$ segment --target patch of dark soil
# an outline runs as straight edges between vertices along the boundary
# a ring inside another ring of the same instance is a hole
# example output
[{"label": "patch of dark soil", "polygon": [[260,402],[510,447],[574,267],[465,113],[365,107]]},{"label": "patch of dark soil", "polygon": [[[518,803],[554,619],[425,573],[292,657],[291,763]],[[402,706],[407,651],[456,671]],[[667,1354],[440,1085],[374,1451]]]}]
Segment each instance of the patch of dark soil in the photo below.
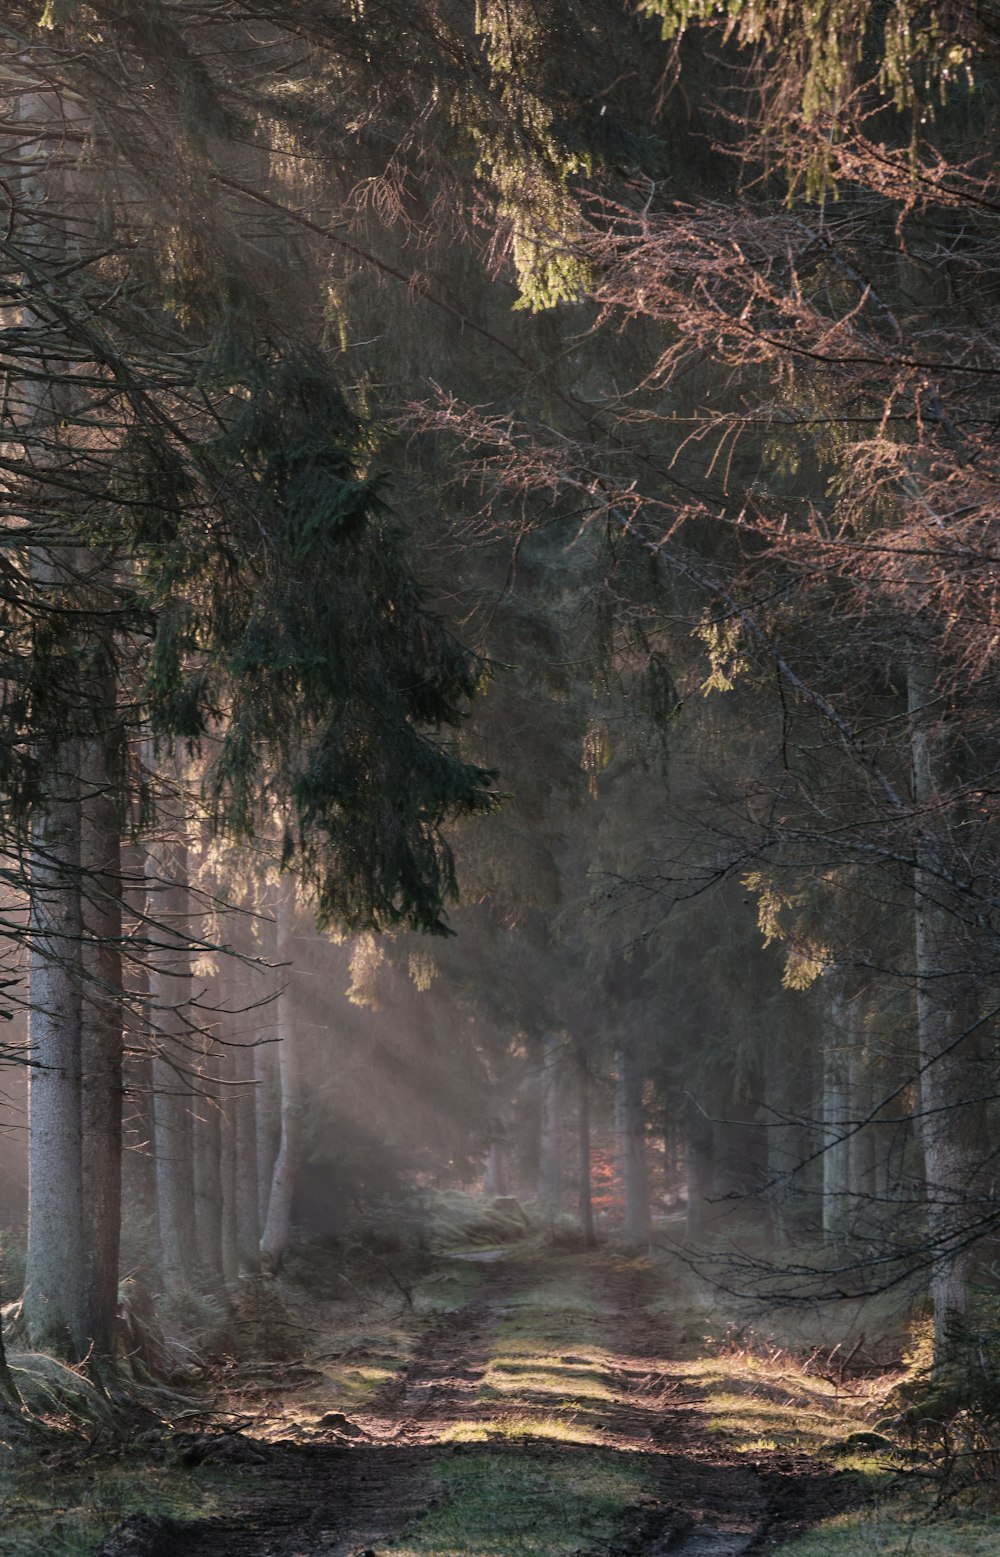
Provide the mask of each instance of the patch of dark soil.
[{"label": "patch of dark soil", "polygon": [[154,1517],[139,1513],[129,1517],[103,1540],[95,1550],[94,1557],[178,1557],[186,1550],[185,1541],[189,1526],[165,1517]]},{"label": "patch of dark soil", "polygon": [[215,1518],[183,1524],[157,1520],[126,1521],[95,1551],[95,1557],[293,1557],[307,1551],[311,1557],[342,1557],[378,1543],[423,1512],[433,1495],[431,1471],[436,1454],[431,1447],[398,1448],[391,1445],[332,1446],[287,1444],[272,1445],[265,1464],[240,1465],[240,1484],[231,1491],[232,1510]]}]

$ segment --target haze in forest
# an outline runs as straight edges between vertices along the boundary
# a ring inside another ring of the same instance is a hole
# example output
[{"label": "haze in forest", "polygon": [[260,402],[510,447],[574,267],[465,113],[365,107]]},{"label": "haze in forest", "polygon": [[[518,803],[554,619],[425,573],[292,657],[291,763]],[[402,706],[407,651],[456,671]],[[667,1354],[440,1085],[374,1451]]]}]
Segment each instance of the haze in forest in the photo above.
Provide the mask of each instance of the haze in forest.
[{"label": "haze in forest", "polygon": [[[411,1369],[460,1366],[426,1318],[435,1282],[454,1283],[453,1327],[478,1337],[479,1390],[500,1392],[508,1309],[577,1283],[601,1379],[623,1377],[616,1442],[634,1498],[638,1337],[614,1361],[607,1330],[635,1283],[667,1376],[703,1323],[859,1391],[896,1470],[912,1452],[950,1496],[995,1498],[997,1427],[998,602],[997,21],[989,7],[650,0],[415,0],[411,3],[12,0],[0,21],[0,874],[0,1126],[1,1423],[27,1455],[78,1386],[120,1426],[137,1400],[162,1428],[171,1412],[143,1390],[220,1387],[308,1302],[313,1349],[348,1354],[361,1311],[395,1293],[408,1346],[358,1396],[359,1436],[395,1443]],[[478,1288],[451,1263],[496,1246],[508,1262]],[[465,1442],[457,1404],[434,1443]],[[739,1539],[764,1539],[755,1503]]]}]

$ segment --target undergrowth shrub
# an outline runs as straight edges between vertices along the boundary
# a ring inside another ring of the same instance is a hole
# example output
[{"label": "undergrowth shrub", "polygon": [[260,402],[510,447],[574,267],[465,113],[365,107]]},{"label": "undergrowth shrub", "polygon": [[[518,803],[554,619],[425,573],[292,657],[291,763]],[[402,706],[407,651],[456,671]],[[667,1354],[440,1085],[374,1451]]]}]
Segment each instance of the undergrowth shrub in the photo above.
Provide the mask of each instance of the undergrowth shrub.
[{"label": "undergrowth shrub", "polygon": [[960,1325],[949,1339],[949,1361],[933,1367],[933,1322],[923,1319],[915,1328],[914,1342],[907,1359],[911,1372],[891,1398],[889,1425],[921,1455],[921,1475],[933,1477],[938,1486],[938,1502],[968,1503],[979,1509],[1000,1509],[1000,1301],[991,1295],[977,1303],[976,1322]]}]

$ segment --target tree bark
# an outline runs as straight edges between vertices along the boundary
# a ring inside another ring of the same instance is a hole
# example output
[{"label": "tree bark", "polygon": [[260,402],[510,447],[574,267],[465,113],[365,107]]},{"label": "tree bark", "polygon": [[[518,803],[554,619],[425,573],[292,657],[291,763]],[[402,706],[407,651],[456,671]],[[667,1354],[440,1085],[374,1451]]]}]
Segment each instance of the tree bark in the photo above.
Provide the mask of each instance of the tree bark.
[{"label": "tree bark", "polygon": [[551,1033],[545,1033],[541,1041],[539,1084],[540,1091],[539,1128],[538,1200],[544,1214],[550,1218],[561,1208],[563,1194],[561,1140],[560,1087],[562,1044],[559,1038]]},{"label": "tree bark", "polygon": [[509,1181],[507,1165],[507,1150],[506,1141],[495,1133],[488,1144],[484,1175],[483,1192],[486,1197],[493,1198],[509,1195]]},{"label": "tree bark", "polygon": [[[285,983],[278,998],[278,1047],[280,1102],[280,1143],[273,1169],[267,1215],[260,1241],[261,1267],[267,1274],[276,1274],[283,1261],[289,1237],[291,1207],[299,1159],[301,1102],[298,1041],[292,1014],[291,981],[292,967],[285,969]],[[293,878],[285,877],[277,903],[277,948],[279,965],[290,963],[295,909],[295,891]]]},{"label": "tree bark", "polygon": [[195,1225],[198,1266],[203,1280],[214,1290],[224,1284],[223,1241],[222,1137],[219,1089],[220,1056],[211,1035],[206,1034],[203,1039],[193,1108]]},{"label": "tree bark", "polygon": [[101,689],[100,711],[107,723],[84,748],[81,785],[82,975],[81,1045],[83,1174],[83,1232],[86,1267],[86,1335],[93,1360],[110,1361],[115,1355],[121,1223],[121,1174],[123,1094],[122,879],[121,836],[114,757],[116,707],[115,682],[109,668],[95,677]]},{"label": "tree bark", "polygon": [[146,944],[146,851],[136,843],[125,843],[122,848],[123,900],[129,920],[123,980],[130,1023],[123,1063],[122,1188],[124,1214],[140,1224],[143,1231],[156,1223],[156,1184],[154,1151],[153,1088],[149,1004],[149,971]]},{"label": "tree bark", "polygon": [[[240,1269],[239,1236],[237,1209],[237,1125],[236,1116],[239,1105],[236,1058],[239,1052],[228,1042],[221,1047],[220,1073],[222,1084],[220,1132],[220,1180],[222,1204],[221,1241],[221,1257],[224,1280],[230,1288],[238,1281]],[[232,1035],[225,1029],[221,1035],[228,1040]],[[218,1001],[220,1006],[225,1003],[221,992]]]},{"label": "tree bark", "polygon": [[618,1110],[620,1125],[620,1159],[625,1201],[624,1234],[626,1241],[635,1244],[649,1243],[651,1222],[646,1154],[646,1135],[643,1102],[643,1074],[632,1044],[626,1042],[619,1050],[617,1060]]},{"label": "tree bark", "polygon": [[822,1221],[824,1240],[830,1244],[843,1240],[848,1225],[850,1204],[850,1141],[849,1068],[848,1051],[850,1034],[848,1016],[841,975],[835,970],[831,975],[827,1017],[824,1028],[822,1081],[823,1157]]},{"label": "tree bark", "polygon": [[191,991],[189,908],[187,881],[187,847],[181,840],[158,844],[150,851],[148,916],[157,948],[150,967],[150,1016],[156,1034],[153,1063],[154,1097],[154,1131],[161,1280],[168,1293],[186,1289],[194,1277],[196,1258],[191,1084],[192,1038],[188,1010]]},{"label": "tree bark", "polygon": [[947,764],[945,741],[938,727],[936,684],[930,667],[913,651],[908,668],[908,700],[914,800],[918,826],[913,877],[917,1031],[920,1067],[919,1130],[923,1153],[935,1336],[935,1362],[943,1365],[951,1355],[967,1309],[970,1254],[962,1239],[978,1164],[971,1120],[978,1106],[969,1066],[970,1044],[962,1036],[975,1004],[969,978],[962,971],[962,953],[949,905],[949,891],[943,867],[944,838],[939,786]]},{"label": "tree bark", "polygon": [[83,1201],[79,952],[81,920],[79,885],[80,817],[77,743],[66,742],[60,752],[60,771],[52,773],[49,800],[32,828],[30,926],[31,930],[29,1039],[31,1060],[29,1087],[29,1206],[24,1318],[31,1346],[77,1361],[86,1354]]},{"label": "tree bark", "polygon": [[592,1198],[590,1070],[586,1048],[578,1042],[575,1046],[578,1086],[578,1178],[579,1212],[584,1244],[587,1248],[597,1247]]},{"label": "tree bark", "polygon": [[255,1083],[252,1050],[246,1042],[241,1041],[232,1049],[235,1081],[232,1106],[233,1110],[235,1173],[235,1217],[239,1268],[250,1274],[259,1270],[261,1225],[257,1179],[258,1158],[256,1135]]},{"label": "tree bark", "polygon": [[[266,1042],[256,1041],[251,1051],[254,1084],[253,1093],[255,1154],[255,1181],[257,1188],[259,1222],[261,1229],[265,1225],[270,1197],[272,1177],[279,1149],[281,1128],[279,1072],[279,1033],[274,1034],[275,1041],[270,1041],[271,1033],[265,1033]],[[280,960],[275,936],[274,960]]]}]

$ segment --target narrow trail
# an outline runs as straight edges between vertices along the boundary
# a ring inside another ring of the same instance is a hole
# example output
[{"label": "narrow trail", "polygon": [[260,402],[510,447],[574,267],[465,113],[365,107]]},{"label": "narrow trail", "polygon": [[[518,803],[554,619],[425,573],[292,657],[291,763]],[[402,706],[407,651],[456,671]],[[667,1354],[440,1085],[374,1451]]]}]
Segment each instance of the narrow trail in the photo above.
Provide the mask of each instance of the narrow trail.
[{"label": "narrow trail", "polygon": [[[848,1480],[806,1456],[766,1451],[740,1454],[708,1432],[698,1384],[686,1375],[678,1337],[669,1319],[644,1311],[628,1266],[603,1265],[594,1272],[599,1302],[586,1313],[586,1334],[600,1338],[598,1384],[592,1345],[558,1354],[559,1398],[531,1358],[497,1361],[497,1334],[516,1321],[532,1288],[538,1313],[539,1267],[512,1254],[485,1266],[480,1294],[463,1308],[431,1320],[405,1369],[349,1420],[317,1431],[310,1442],[230,1442],[228,1508],[214,1519],[178,1526],[130,1524],[97,1548],[102,1557],[376,1557],[384,1548],[407,1551],[405,1529],[439,1501],[442,1466],[462,1455],[488,1456],[500,1471],[502,1461],[574,1470],[574,1459],[601,1452],[643,1468],[645,1490],[638,1503],[623,1508],[614,1540],[579,1550],[583,1557],[746,1557],[772,1551],[801,1531],[859,1501]],[[508,1549],[532,1557],[521,1533]],[[505,1552],[504,1531],[497,1529],[490,1550]],[[570,1441],[552,1440],[554,1420]]]}]

